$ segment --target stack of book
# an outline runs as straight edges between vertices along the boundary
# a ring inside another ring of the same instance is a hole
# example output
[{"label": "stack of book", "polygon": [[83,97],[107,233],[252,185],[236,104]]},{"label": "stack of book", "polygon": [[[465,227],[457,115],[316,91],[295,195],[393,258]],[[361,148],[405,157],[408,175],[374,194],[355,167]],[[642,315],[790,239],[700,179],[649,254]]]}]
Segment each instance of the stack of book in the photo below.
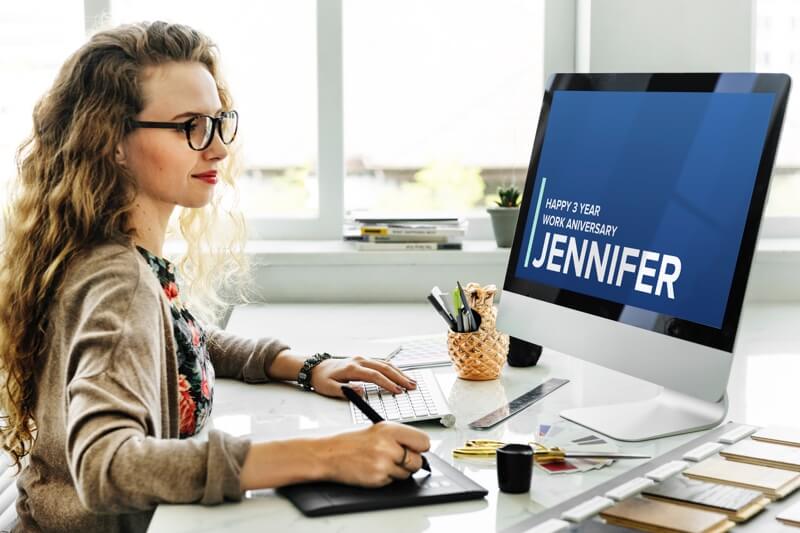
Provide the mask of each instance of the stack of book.
[{"label": "stack of book", "polygon": [[467,227],[467,221],[458,217],[416,216],[375,217],[371,216],[354,217],[344,225],[344,239],[352,243],[356,249],[367,251],[445,250],[461,250]]}]

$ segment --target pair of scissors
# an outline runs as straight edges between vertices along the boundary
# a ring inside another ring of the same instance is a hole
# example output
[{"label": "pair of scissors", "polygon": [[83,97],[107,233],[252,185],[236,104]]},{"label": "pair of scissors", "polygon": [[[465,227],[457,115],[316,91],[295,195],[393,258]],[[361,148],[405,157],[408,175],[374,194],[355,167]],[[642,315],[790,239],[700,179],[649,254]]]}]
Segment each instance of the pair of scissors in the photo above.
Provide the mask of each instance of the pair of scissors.
[{"label": "pair of scissors", "polygon": [[[455,448],[452,455],[456,458],[491,458],[495,457],[497,449],[507,444],[501,441],[486,439],[474,439],[467,441],[464,447]],[[541,464],[565,460],[562,452],[557,448],[549,448],[539,443],[529,442],[528,444],[534,448],[534,460]]]},{"label": "pair of scissors", "polygon": [[[536,463],[544,464],[564,461],[568,458],[600,458],[623,459],[648,459],[652,456],[615,452],[568,451],[558,447],[548,447],[540,443],[531,441],[527,443],[533,447],[533,456]],[[466,441],[465,446],[453,449],[453,458],[493,458],[496,454],[496,450],[506,444],[501,441],[486,439],[474,439]]]}]

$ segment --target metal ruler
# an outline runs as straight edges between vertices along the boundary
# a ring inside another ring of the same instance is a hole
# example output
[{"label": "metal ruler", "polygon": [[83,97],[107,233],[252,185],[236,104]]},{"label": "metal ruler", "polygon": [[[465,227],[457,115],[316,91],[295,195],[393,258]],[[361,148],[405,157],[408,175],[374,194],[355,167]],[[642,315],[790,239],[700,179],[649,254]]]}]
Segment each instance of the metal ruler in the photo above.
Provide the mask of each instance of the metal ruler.
[{"label": "metal ruler", "polygon": [[509,403],[470,423],[469,427],[473,429],[487,429],[497,424],[538,401],[555,390],[569,382],[567,379],[552,378],[516,398]]}]

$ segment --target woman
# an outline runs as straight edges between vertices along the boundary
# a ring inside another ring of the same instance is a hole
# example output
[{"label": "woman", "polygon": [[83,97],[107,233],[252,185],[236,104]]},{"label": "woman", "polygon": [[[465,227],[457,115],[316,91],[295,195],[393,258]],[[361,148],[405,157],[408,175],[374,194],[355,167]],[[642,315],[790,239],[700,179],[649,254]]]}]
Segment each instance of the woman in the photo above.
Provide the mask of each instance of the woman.
[{"label": "woman", "polygon": [[7,211],[0,278],[0,358],[2,369],[3,448],[21,469],[17,507],[21,530],[96,531],[145,531],[157,503],[195,502],[211,504],[240,499],[245,490],[312,480],[329,480],[374,487],[407,477],[419,468],[430,441],[422,431],[388,422],[331,437],[256,443],[211,429],[207,441],[186,438],[202,430],[212,407],[214,377],[231,377],[253,383],[297,379],[307,388],[329,396],[340,396],[340,385],[351,380],[371,381],[395,392],[416,385],[391,365],[361,359],[339,360],[290,354],[287,346],[276,339],[245,340],[200,323],[182,303],[173,264],[162,258],[167,225],[176,205],[186,208],[179,221],[190,252],[182,270],[193,288],[206,288],[206,301],[215,301],[207,273],[228,269],[208,264],[210,255],[199,253],[199,243],[214,226],[206,215],[217,208],[214,192],[218,179],[233,184],[224,164],[239,121],[218,74],[214,47],[205,36],[187,27],[158,22],[125,26],[97,34],[65,63],[53,86],[34,109],[34,133],[20,151],[19,185]]}]

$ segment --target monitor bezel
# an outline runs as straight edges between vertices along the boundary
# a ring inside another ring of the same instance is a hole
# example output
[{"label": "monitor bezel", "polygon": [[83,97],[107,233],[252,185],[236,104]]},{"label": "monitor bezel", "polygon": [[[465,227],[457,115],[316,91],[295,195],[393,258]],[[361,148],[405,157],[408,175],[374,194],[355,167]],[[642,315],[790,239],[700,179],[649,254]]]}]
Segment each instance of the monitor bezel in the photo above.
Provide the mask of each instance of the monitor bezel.
[{"label": "monitor bezel", "polygon": [[[546,87],[520,207],[520,215],[511,249],[504,285],[504,290],[617,322],[728,352],[733,351],[748,280],[767,196],[790,86],[790,78],[784,74],[733,73],[633,74],[570,74],[551,75]],[[636,307],[640,310],[653,315],[653,323],[664,329],[649,329],[624,320],[622,313],[626,306],[616,302],[520,278],[514,275],[522,245],[525,215],[529,212],[554,91],[714,92],[722,75],[726,82],[738,82],[726,85],[724,92],[755,93],[775,93],[764,145],[754,185],[722,325],[719,329],[673,316]],[[750,83],[750,90],[731,90],[730,85],[745,86]]]}]

